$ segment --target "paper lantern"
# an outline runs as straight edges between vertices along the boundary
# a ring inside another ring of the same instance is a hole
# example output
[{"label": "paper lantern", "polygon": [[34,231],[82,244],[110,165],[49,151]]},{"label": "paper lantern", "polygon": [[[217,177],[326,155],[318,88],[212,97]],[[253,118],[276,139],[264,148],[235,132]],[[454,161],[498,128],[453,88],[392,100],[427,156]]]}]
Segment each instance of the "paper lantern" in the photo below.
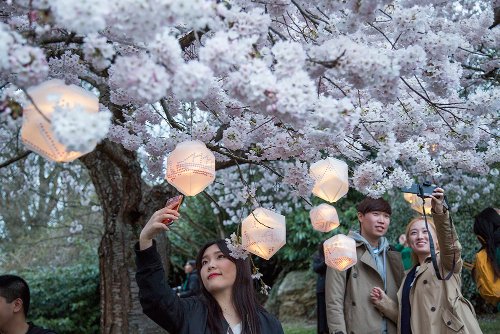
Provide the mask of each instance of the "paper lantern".
[{"label": "paper lantern", "polygon": [[349,186],[348,185],[348,167],[346,163],[340,160],[328,157],[328,158],[319,161],[311,165],[310,170],[310,175],[315,181],[312,191],[313,194],[329,202],[335,202],[347,194]]},{"label": "paper lantern", "polygon": [[404,196],[405,201],[410,202],[408,203],[412,204],[416,201],[415,200],[416,195],[411,193],[403,193],[403,198]]},{"label": "paper lantern", "polygon": [[344,271],[352,266],[357,263],[356,246],[355,240],[347,236],[340,234],[338,234],[329,239],[324,242],[324,248],[325,262],[328,266],[340,271]]},{"label": "paper lantern", "polygon": [[336,209],[332,206],[324,203],[317,206],[310,210],[310,217],[313,228],[318,231],[323,232],[328,232],[338,227],[339,225],[339,220],[338,215]]},{"label": "paper lantern", "polygon": [[415,199],[413,203],[411,204],[411,208],[421,214],[430,214],[431,212],[431,200],[430,198],[426,198],[424,206],[424,210],[422,207],[422,198],[421,198],[416,195],[415,194]]},{"label": "paper lantern", "polygon": [[167,167],[166,180],[175,187],[178,191],[187,196],[194,196],[201,192],[215,180],[215,155],[199,140],[180,142],[167,158]]},{"label": "paper lantern", "polygon": [[424,207],[424,211],[422,208],[422,198],[416,195],[417,194],[408,193],[404,193],[404,199],[411,204],[411,208],[421,214],[430,214],[431,212],[431,200],[430,198],[426,198]]},{"label": "paper lantern", "polygon": [[76,85],[67,85],[61,80],[54,79],[45,82],[37,86],[27,89],[27,93],[31,98],[35,105],[31,104],[24,109],[23,116],[23,123],[21,131],[21,137],[24,144],[28,149],[33,151],[50,160],[58,162],[67,162],[72,161],[85,154],[91,151],[80,152],[78,151],[66,151],[65,146],[57,140],[52,130],[52,126],[49,121],[57,105],[69,106],[71,108],[78,106],[87,112],[92,113],[97,113],[99,109],[98,99],[95,95]]},{"label": "paper lantern", "polygon": [[286,228],[285,217],[270,210],[262,208],[257,208],[246,218],[242,222],[242,247],[248,251],[264,259],[269,260],[286,242]]}]

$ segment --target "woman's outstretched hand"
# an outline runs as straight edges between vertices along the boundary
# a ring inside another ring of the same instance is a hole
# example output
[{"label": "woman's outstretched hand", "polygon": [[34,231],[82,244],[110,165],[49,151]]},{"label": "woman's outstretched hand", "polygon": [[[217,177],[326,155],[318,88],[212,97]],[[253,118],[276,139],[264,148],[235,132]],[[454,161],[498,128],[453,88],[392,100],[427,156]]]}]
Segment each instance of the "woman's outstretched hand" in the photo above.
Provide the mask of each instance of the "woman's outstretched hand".
[{"label": "woman's outstretched hand", "polygon": [[146,249],[152,246],[152,241],[160,232],[169,230],[169,227],[162,222],[167,219],[177,220],[180,216],[178,212],[169,208],[162,208],[154,213],[151,217],[147,223],[143,228],[140,234],[139,243],[140,250]]},{"label": "woman's outstretched hand", "polygon": [[444,199],[444,190],[441,188],[435,188],[431,196],[431,204],[432,210],[434,213],[441,214],[444,212],[444,205],[443,207]]}]

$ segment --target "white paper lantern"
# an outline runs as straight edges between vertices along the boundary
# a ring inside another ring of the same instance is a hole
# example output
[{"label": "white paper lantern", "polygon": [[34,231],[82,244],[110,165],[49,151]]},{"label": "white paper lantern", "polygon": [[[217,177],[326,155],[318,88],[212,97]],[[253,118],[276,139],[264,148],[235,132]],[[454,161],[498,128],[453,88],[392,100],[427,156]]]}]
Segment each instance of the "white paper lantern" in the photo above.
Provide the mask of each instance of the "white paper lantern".
[{"label": "white paper lantern", "polygon": [[338,234],[329,239],[324,242],[324,248],[325,262],[328,266],[340,271],[344,271],[357,263],[356,248],[356,244],[355,240],[347,236],[340,234]]},{"label": "white paper lantern", "polygon": [[28,105],[23,112],[23,123],[21,131],[21,137],[24,144],[28,149],[33,151],[50,160],[58,162],[67,162],[72,161],[85,154],[90,152],[91,150],[83,152],[75,151],[66,151],[65,145],[61,144],[56,138],[53,132],[51,123],[46,120],[50,120],[55,109],[56,105],[65,105],[70,107],[79,106],[88,113],[97,113],[99,109],[98,99],[95,95],[76,85],[66,85],[62,80],[54,79],[45,82],[37,86],[27,89],[27,92],[33,101],[36,107],[32,104]]},{"label": "white paper lantern", "polygon": [[431,201],[430,197],[425,199],[424,211],[422,208],[422,198],[412,193],[404,193],[403,196],[406,201],[411,204],[411,208],[421,214],[430,214],[431,212]]},{"label": "white paper lantern", "polygon": [[310,175],[315,181],[312,191],[313,194],[329,202],[335,202],[347,194],[349,186],[348,185],[348,167],[346,163],[340,160],[328,157],[328,158],[319,161],[311,165],[310,170]]},{"label": "white paper lantern", "polygon": [[426,198],[425,201],[424,208],[422,208],[422,202],[423,202],[422,198],[421,198],[416,195],[414,195],[414,200],[412,204],[411,203],[411,208],[417,212],[421,214],[427,214],[427,215],[431,213],[431,208],[432,208],[431,204],[431,200],[430,198]]},{"label": "white paper lantern", "polygon": [[267,209],[261,208],[257,208],[246,218],[242,222],[242,245],[247,251],[267,260],[273,256],[280,248],[286,244],[286,225],[284,216]]},{"label": "white paper lantern", "polygon": [[331,231],[339,226],[339,220],[338,215],[336,209],[332,206],[324,203],[317,206],[310,210],[310,217],[313,228],[318,231],[323,232],[327,232]]},{"label": "white paper lantern", "polygon": [[413,204],[415,201],[416,195],[411,193],[403,193],[403,196],[405,200],[406,201],[411,204]]},{"label": "white paper lantern", "polygon": [[167,158],[167,167],[166,180],[175,187],[178,191],[187,196],[194,196],[202,191],[214,181],[215,177],[215,156],[200,140],[180,142]]}]

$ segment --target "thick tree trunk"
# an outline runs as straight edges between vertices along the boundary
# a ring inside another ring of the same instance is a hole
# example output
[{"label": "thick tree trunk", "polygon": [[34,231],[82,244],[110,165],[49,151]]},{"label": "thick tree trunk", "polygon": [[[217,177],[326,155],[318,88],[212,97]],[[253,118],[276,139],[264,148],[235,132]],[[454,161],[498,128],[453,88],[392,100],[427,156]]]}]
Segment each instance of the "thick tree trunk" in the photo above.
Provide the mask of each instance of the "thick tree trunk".
[{"label": "thick tree trunk", "polygon": [[[104,142],[93,152],[85,156],[81,159],[89,171],[101,204],[103,212],[105,230],[99,248],[101,309],[101,333],[105,334],[144,333],[165,333],[142,313],[142,309],[138,300],[138,288],[135,281],[135,267],[133,246],[137,240],[141,229],[153,212],[162,206],[168,194],[167,187],[149,187],[141,181],[141,169],[138,163],[136,153],[125,150],[121,145],[108,142]],[[165,269],[168,274],[169,245],[167,238],[159,238],[158,246],[163,257]]]}]

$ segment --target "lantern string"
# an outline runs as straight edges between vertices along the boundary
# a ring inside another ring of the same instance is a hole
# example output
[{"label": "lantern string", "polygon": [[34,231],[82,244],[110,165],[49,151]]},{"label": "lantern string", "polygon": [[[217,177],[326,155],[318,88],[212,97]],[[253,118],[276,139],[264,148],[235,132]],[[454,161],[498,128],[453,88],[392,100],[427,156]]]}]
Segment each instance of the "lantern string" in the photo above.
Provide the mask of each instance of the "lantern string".
[{"label": "lantern string", "polygon": [[204,195],[206,197],[215,204],[219,212],[217,219],[218,226],[219,228],[218,229],[220,233],[222,238],[224,238],[223,218],[223,210],[215,199],[205,190],[201,191]]},{"label": "lantern string", "polygon": [[38,107],[35,102],[32,98],[24,88],[21,88],[23,92],[24,92],[28,99],[32,104],[37,112],[50,124],[51,124],[50,118],[49,120]]},{"label": "lantern string", "polygon": [[191,121],[190,119],[191,125],[190,123],[191,140],[193,137],[193,109],[191,104],[190,106],[190,115]]}]

